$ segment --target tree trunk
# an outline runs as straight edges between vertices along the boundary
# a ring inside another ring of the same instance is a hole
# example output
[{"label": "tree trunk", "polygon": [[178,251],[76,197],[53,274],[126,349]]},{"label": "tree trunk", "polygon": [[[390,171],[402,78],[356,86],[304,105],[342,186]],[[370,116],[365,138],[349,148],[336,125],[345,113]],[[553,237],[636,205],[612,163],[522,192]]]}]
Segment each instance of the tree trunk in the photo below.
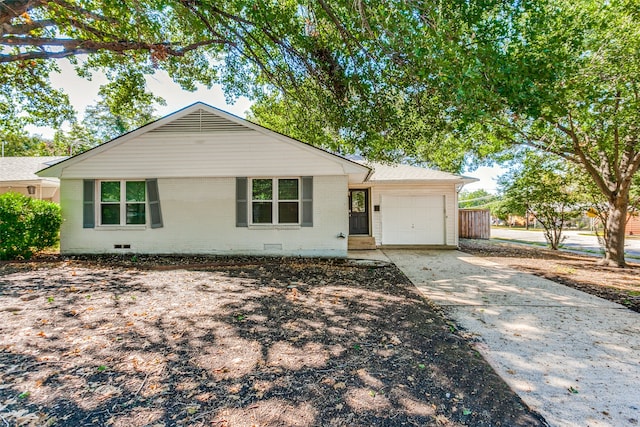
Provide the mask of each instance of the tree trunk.
[{"label": "tree trunk", "polygon": [[624,249],[628,204],[627,197],[618,195],[614,200],[610,200],[609,205],[609,210],[604,232],[605,254],[602,264],[607,265],[621,267],[625,267],[625,258]]}]

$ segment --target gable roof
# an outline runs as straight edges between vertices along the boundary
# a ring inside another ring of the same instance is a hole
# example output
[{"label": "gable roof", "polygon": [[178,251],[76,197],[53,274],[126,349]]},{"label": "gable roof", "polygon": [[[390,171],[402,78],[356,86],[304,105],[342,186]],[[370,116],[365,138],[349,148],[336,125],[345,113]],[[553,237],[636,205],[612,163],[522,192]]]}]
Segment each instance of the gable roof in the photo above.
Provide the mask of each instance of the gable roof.
[{"label": "gable roof", "polygon": [[44,167],[46,167],[63,160],[67,157],[53,156],[45,156],[41,157],[0,157],[0,181],[9,181],[13,182],[20,181],[35,181],[43,179],[35,174]]},{"label": "gable roof", "polygon": [[211,135],[217,133],[229,134],[254,131],[280,143],[286,144],[329,161],[339,167],[342,172],[349,175],[350,180],[365,181],[371,170],[366,166],[271,130],[201,102],[197,102],[184,108],[114,139],[38,172],[40,176],[61,177],[65,169],[70,168],[95,156],[113,149],[139,137],[152,136],[159,138],[175,135]]},{"label": "gable roof", "polygon": [[373,172],[368,180],[375,183],[403,183],[412,182],[416,183],[425,182],[436,182],[459,183],[466,184],[478,181],[478,179],[432,169],[402,164],[386,164],[374,162],[358,161],[356,162],[364,164],[371,168]]}]

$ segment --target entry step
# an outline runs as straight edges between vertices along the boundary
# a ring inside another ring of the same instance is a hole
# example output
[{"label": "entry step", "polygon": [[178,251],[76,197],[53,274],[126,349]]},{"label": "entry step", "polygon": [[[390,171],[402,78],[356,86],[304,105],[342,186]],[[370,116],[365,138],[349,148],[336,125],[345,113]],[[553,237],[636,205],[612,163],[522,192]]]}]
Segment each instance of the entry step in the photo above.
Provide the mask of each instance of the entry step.
[{"label": "entry step", "polygon": [[375,238],[371,236],[362,236],[350,235],[348,238],[348,250],[375,250],[376,248]]}]

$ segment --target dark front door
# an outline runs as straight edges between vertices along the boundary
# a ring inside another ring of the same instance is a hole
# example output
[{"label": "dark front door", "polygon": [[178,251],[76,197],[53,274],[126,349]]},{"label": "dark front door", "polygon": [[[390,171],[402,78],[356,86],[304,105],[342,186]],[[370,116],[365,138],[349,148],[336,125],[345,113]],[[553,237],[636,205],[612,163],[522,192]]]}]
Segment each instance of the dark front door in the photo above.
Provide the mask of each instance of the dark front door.
[{"label": "dark front door", "polygon": [[349,235],[369,235],[369,211],[368,207],[369,203],[368,196],[368,189],[351,189],[349,192]]}]

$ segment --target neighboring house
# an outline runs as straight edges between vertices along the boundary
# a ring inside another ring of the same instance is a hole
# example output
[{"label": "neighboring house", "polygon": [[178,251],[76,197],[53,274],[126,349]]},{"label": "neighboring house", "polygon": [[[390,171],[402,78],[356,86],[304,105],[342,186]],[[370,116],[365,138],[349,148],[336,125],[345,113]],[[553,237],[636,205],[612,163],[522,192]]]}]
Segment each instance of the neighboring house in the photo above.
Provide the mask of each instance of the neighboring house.
[{"label": "neighboring house", "polygon": [[61,252],[65,254],[131,252],[141,253],[232,254],[346,257],[349,243],[353,248],[359,237],[367,248],[382,245],[429,245],[457,247],[457,193],[463,184],[474,179],[407,166],[374,165],[375,171],[366,166],[282,135],[202,103],[196,103],[159,120],[41,171],[39,176],[60,178],[63,221],[61,232]]},{"label": "neighboring house", "polygon": [[630,214],[628,218],[625,230],[625,234],[627,235],[636,236],[640,235],[640,215],[636,214],[632,215]]},{"label": "neighboring house", "polygon": [[59,179],[51,177],[39,177],[36,172],[48,166],[65,159],[65,157],[0,157],[0,194],[8,192],[14,192],[23,194],[38,199],[59,202]]}]

